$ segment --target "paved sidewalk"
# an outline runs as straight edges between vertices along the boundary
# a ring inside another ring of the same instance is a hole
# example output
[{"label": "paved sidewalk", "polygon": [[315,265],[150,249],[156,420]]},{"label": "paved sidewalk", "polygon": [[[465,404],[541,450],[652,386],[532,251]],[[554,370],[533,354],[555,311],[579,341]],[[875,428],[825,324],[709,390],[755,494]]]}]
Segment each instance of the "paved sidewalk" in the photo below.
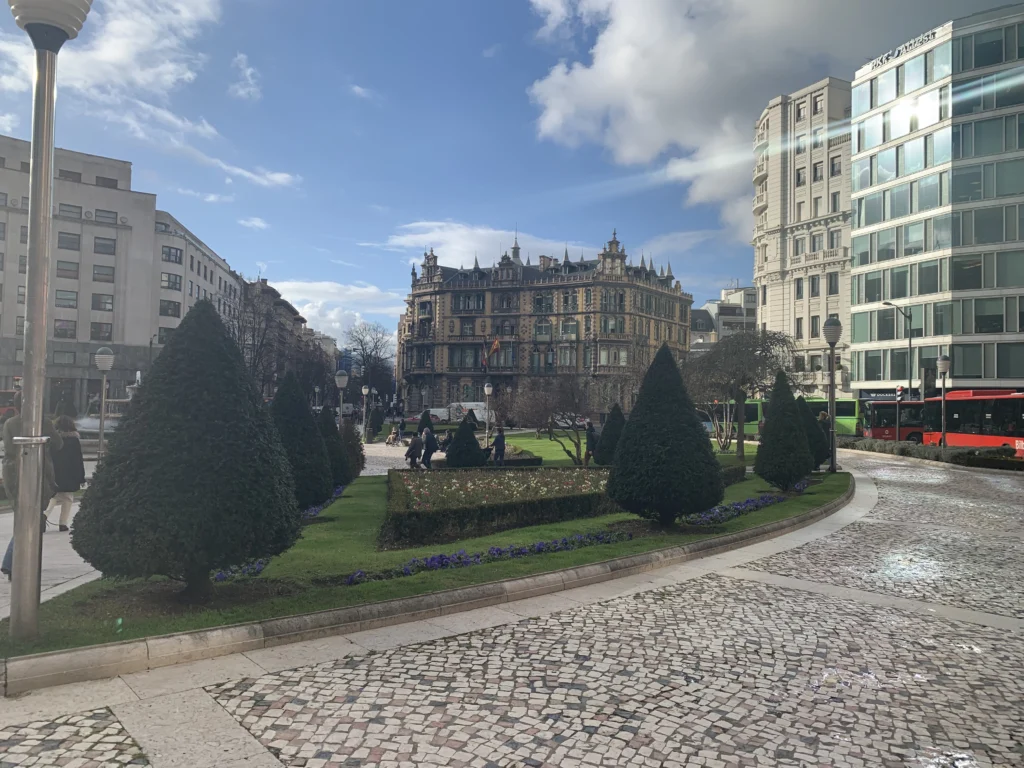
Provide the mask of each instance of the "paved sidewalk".
[{"label": "paved sidewalk", "polygon": [[[13,766],[51,766],[75,757],[80,768],[127,763],[165,768],[242,768],[435,765],[462,766],[801,766],[959,768],[1024,764],[1024,686],[1017,671],[1024,667],[1021,493],[1024,479],[985,476],[947,467],[918,467],[881,457],[843,457],[857,475],[858,492],[849,506],[806,528],[729,553],[606,583],[460,614],[37,692],[0,703],[0,751]],[[963,550],[938,544],[927,533],[942,529],[941,539],[964,543]],[[997,580],[1003,585],[1002,599],[986,603]]]}]

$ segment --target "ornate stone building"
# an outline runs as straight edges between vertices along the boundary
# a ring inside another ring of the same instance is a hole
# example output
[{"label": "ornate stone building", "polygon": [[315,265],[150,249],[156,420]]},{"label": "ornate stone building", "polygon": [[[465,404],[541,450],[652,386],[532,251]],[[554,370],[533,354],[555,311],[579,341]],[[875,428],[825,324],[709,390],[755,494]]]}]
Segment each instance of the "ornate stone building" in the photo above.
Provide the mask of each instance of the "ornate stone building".
[{"label": "ornate stone building", "polygon": [[570,261],[567,250],[562,260],[542,255],[535,266],[521,260],[518,242],[491,268],[457,269],[440,266],[433,250],[425,254],[420,276],[412,269],[412,287],[405,314],[400,318],[396,370],[408,413],[461,401],[484,401],[484,383],[489,379],[498,391],[515,388],[527,377],[587,372],[596,377],[635,376],[664,341],[681,357],[689,350],[689,323],[692,295],[683,292],[670,267],[657,269],[642,258],[635,267],[614,234],[596,258]]}]

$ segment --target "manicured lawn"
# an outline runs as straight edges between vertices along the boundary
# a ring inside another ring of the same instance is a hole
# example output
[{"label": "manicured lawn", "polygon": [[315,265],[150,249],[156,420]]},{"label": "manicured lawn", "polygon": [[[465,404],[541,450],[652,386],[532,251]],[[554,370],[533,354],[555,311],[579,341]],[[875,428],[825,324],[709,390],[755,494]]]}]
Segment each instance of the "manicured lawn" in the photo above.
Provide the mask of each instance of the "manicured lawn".
[{"label": "manicured lawn", "polygon": [[[292,550],[274,559],[259,578],[216,584],[212,604],[197,609],[177,602],[178,585],[165,579],[125,580],[105,579],[82,586],[42,604],[40,612],[41,639],[33,644],[11,644],[5,620],[0,623],[0,655],[5,656],[116,641],[315,611],[414,595],[556,570],[695,541],[797,515],[840,496],[848,488],[848,474],[831,475],[793,499],[726,522],[716,533],[658,531],[626,541],[463,568],[419,573],[409,577],[339,587],[338,580],[360,569],[369,572],[401,566],[410,560],[463,549],[472,554],[489,548],[554,540],[580,533],[604,531],[637,518],[625,513],[512,530],[452,544],[386,551],[376,550],[376,534],[385,514],[386,476],[360,478],[347,489],[343,497],[304,530],[303,538]],[[745,500],[771,491],[761,479],[753,478],[726,488],[726,502]]]},{"label": "manicured lawn", "polygon": [[[736,446],[734,441],[728,452],[722,453],[718,452],[717,448],[717,444],[714,445],[719,462],[726,466],[734,466],[740,463],[736,455]],[[749,439],[744,442],[744,462],[746,466],[753,466],[758,447],[758,442]]]},{"label": "manicured lawn", "polygon": [[[544,466],[573,466],[573,462],[566,455],[558,443],[543,435],[539,440],[533,432],[508,434],[505,441],[510,445],[515,445],[535,455],[543,458]],[[757,449],[758,443],[751,439],[747,439],[744,444],[745,452],[745,462],[748,467],[753,464]],[[734,441],[731,452],[727,453],[717,453],[717,446],[715,446],[719,462],[726,466],[735,465],[739,463],[735,455],[735,443]],[[574,447],[568,440],[563,440],[567,447],[574,452]]]}]

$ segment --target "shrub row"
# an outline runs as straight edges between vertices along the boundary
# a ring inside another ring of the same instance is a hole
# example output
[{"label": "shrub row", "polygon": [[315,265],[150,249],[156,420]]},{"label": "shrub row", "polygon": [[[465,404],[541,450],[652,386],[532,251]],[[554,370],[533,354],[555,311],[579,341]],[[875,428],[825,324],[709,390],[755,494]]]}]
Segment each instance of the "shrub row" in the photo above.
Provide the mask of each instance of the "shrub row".
[{"label": "shrub row", "polygon": [[837,438],[837,448],[857,450],[943,462],[969,467],[1003,469],[1024,471],[1024,461],[1014,458],[1015,451],[1012,447],[983,448],[943,448],[938,446],[924,445],[909,442],[867,439],[849,437]]},{"label": "shrub row", "polygon": [[[449,542],[486,535],[510,529],[610,514],[621,510],[601,492],[483,504],[478,502],[455,508],[427,509],[412,509],[410,493],[401,478],[401,470],[389,470],[387,513],[379,534],[379,545],[384,548],[389,548]],[[523,471],[543,471],[528,469]]]},{"label": "shrub row", "polygon": [[[505,467],[517,468],[524,467],[539,467],[543,465],[543,458],[531,455],[525,456],[518,456],[506,454],[504,463]],[[470,469],[495,469],[500,470],[504,468],[497,466],[492,463],[477,467],[451,467],[447,466],[447,459],[443,457],[439,458],[432,458],[432,470],[448,470],[452,471]]]},{"label": "shrub row", "polygon": [[723,482],[723,486],[727,487],[734,484],[744,481],[746,478],[746,466],[741,465],[730,466],[722,467],[721,472]]}]

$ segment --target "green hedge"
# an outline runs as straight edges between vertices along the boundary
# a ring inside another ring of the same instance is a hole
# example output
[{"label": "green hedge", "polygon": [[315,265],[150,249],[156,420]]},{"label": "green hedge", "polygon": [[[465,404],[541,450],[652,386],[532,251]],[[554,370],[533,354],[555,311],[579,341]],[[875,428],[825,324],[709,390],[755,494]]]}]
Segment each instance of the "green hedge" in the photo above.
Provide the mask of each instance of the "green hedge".
[{"label": "green hedge", "polygon": [[745,481],[747,473],[745,465],[735,465],[733,466],[722,467],[721,472],[723,482],[723,486],[728,486]]},{"label": "green hedge", "polygon": [[[602,493],[583,494],[440,510],[410,510],[407,491],[398,474],[405,470],[389,470],[387,511],[379,533],[379,545],[383,548],[397,548],[427,544],[449,543],[467,538],[479,537],[506,530],[582,518],[590,518],[622,511]],[[519,471],[539,471],[534,468]]]},{"label": "green hedge", "polygon": [[[519,457],[506,454],[505,463],[505,467],[540,467],[543,463],[543,458],[535,456],[527,456]],[[432,469],[448,470],[452,471],[456,470],[467,469],[463,467],[447,467],[447,462],[445,458],[438,458],[436,454],[432,459]],[[468,468],[471,469],[503,469],[503,467],[496,466],[491,457],[488,464],[478,467]]]},{"label": "green hedge", "polygon": [[1024,460],[1014,459],[1015,451],[1012,447],[983,448],[957,447],[943,448],[931,445],[920,445],[912,442],[851,438],[837,439],[837,448],[857,450],[950,463],[960,466],[1024,471]]}]

